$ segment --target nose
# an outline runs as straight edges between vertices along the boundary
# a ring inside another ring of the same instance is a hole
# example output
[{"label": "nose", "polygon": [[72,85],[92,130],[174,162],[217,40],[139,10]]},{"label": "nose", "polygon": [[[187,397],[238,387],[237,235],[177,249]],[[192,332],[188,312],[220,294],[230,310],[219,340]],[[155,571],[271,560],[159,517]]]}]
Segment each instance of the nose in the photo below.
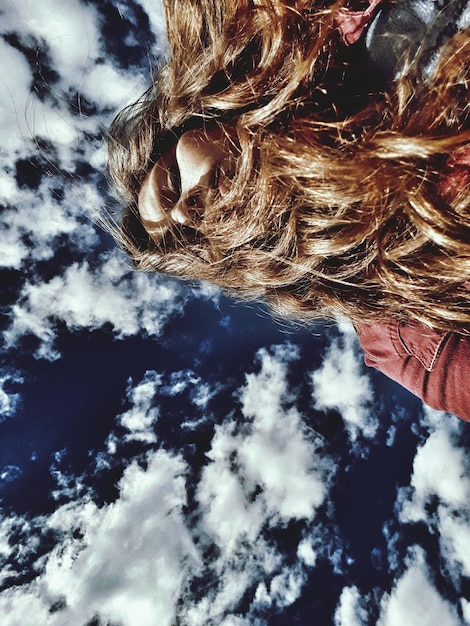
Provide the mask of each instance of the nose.
[{"label": "nose", "polygon": [[203,131],[188,131],[180,137],[176,147],[176,157],[180,178],[180,197],[170,212],[171,218],[176,222],[182,225],[195,225],[203,216],[211,183],[211,177],[217,155],[217,151],[211,139]]},{"label": "nose", "polygon": [[178,224],[186,226],[197,226],[199,221],[202,219],[206,204],[207,190],[195,187],[189,189],[186,193],[182,194],[180,198],[173,207],[170,212],[171,219]]}]

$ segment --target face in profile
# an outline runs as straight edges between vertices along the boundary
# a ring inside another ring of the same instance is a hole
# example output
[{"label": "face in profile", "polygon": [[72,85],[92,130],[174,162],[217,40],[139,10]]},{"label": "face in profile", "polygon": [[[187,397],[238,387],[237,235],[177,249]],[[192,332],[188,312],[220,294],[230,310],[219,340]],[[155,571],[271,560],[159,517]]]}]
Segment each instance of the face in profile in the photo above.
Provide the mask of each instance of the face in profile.
[{"label": "face in profile", "polygon": [[204,129],[187,131],[182,135],[174,146],[160,157],[143,182],[138,198],[138,208],[142,224],[150,236],[160,239],[167,229],[175,225],[186,226],[197,230],[203,221],[205,210],[213,202],[228,192],[234,167],[234,158],[229,137],[222,129],[215,125]]}]

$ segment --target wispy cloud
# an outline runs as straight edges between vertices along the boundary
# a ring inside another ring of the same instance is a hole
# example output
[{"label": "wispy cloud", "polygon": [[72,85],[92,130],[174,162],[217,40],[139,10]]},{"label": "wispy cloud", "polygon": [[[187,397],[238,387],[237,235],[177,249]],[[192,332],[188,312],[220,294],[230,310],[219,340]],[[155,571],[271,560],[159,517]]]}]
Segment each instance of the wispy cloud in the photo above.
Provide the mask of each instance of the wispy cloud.
[{"label": "wispy cloud", "polygon": [[12,386],[16,389],[20,387],[23,382],[23,378],[19,372],[7,369],[2,372],[0,370],[0,422],[5,419],[14,415],[21,398],[20,392],[12,390]]},{"label": "wispy cloud", "polygon": [[331,409],[339,411],[343,419],[353,441],[360,435],[369,439],[374,436],[378,425],[377,420],[373,413],[373,392],[370,380],[364,370],[363,359],[353,329],[343,324],[343,331],[340,336],[332,341],[328,348],[321,367],[312,374],[313,397],[315,408],[322,410]]},{"label": "wispy cloud", "polygon": [[[228,415],[216,429],[194,496],[192,515],[184,514],[188,499],[190,469],[180,455],[161,450],[149,453],[127,464],[119,484],[119,495],[115,502],[98,507],[78,476],[74,481],[83,487],[72,496],[70,476],[62,479],[56,466],[56,479],[70,500],[41,522],[58,538],[57,546],[37,563],[39,577],[33,582],[0,593],[0,606],[5,626],[14,625],[19,618],[25,626],[41,620],[45,624],[83,623],[97,614],[124,624],[173,624],[177,610],[182,624],[206,623],[227,617],[248,591],[251,595],[251,612],[261,612],[268,606],[286,607],[299,597],[306,579],[306,569],[313,566],[316,558],[312,540],[299,537],[297,560],[291,565],[270,537],[271,530],[295,520],[313,521],[326,496],[328,482],[334,471],[331,461],[318,454],[319,440],[301,424],[301,417],[292,406],[293,395],[287,380],[289,362],[298,355],[290,345],[259,351],[256,373],[248,374],[240,391],[239,415]],[[129,409],[117,417],[117,424],[128,431],[128,436],[114,441],[108,452],[108,468],[129,439],[148,445],[158,417],[156,402],[162,379],[158,374],[149,372],[140,383],[128,389]],[[203,597],[198,593],[188,593],[187,585],[199,585],[205,580]],[[10,521],[4,532],[12,534],[14,525]],[[97,472],[107,465],[96,463]],[[25,546],[27,552],[38,546]]]},{"label": "wispy cloud", "polygon": [[23,288],[19,300],[13,307],[13,322],[4,335],[7,345],[14,345],[23,335],[32,334],[42,341],[35,355],[41,358],[54,359],[60,356],[54,348],[57,320],[63,321],[70,330],[95,329],[107,324],[111,325],[117,337],[124,337],[143,332],[155,336],[160,335],[166,322],[172,317],[181,313],[186,297],[177,283],[147,275],[133,273],[125,270],[116,257],[112,256],[92,271],[88,262],[76,263],[67,268],[61,276],[56,276],[49,281],[36,284],[30,283]]}]

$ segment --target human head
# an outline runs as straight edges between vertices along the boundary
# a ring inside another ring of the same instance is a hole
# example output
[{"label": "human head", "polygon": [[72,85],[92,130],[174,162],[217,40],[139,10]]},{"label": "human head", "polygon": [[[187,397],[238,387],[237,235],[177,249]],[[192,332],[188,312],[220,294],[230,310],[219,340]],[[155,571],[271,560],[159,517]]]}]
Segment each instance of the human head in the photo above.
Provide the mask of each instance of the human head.
[{"label": "human head", "polygon": [[[374,98],[370,107],[349,115],[331,106],[328,91],[338,66],[325,64],[325,51],[332,56],[335,49],[334,29],[327,10],[323,8],[314,15],[291,10],[302,3],[270,1],[227,3],[228,14],[237,10],[238,39],[213,0],[202,3],[213,11],[204,16],[198,2],[176,0],[168,12],[190,6],[191,26],[168,24],[173,54],[142,101],[119,117],[111,130],[110,172],[119,189],[124,187],[128,206],[117,235],[139,269],[210,281],[246,297],[264,299],[284,315],[305,319],[342,314],[355,319],[381,319],[385,316],[414,317],[436,327],[462,330],[470,324],[467,286],[463,285],[470,272],[470,227],[468,221],[468,194],[463,190],[451,199],[438,195],[439,181],[447,156],[469,139],[465,109],[468,98],[468,37],[458,38],[425,86],[419,87],[405,75],[390,92]],[[216,126],[222,133],[229,126],[237,150],[230,190],[195,216],[203,228],[194,228],[175,220],[160,238],[144,227],[139,212],[139,194],[163,154],[173,151],[184,134],[206,132]],[[318,35],[311,50],[302,34],[309,28]],[[275,38],[285,28],[285,37]]]},{"label": "human head", "polygon": [[204,215],[214,204],[218,198],[223,197],[229,192],[236,165],[236,146],[227,129],[216,125],[212,125],[205,128],[186,131],[176,141],[172,147],[167,149],[158,159],[142,183],[138,197],[138,208],[140,220],[150,236],[158,241],[163,237],[165,232],[175,224],[196,230],[203,227]]},{"label": "human head", "polygon": [[[237,286],[247,295],[264,293],[259,281],[261,275],[252,259],[240,265],[244,249],[253,248],[255,256],[267,247],[271,252],[281,240],[284,249],[289,228],[281,237],[273,231],[274,224],[281,228],[287,217],[285,205],[292,194],[285,180],[276,183],[276,172],[270,168],[260,147],[269,145],[269,138],[287,126],[293,109],[303,108],[301,94],[309,93],[309,107],[324,108],[325,94],[315,77],[322,77],[326,69],[333,28],[331,2],[268,0],[243,0],[239,2],[176,0],[165,4],[171,55],[169,61],[159,70],[152,86],[139,103],[118,115],[110,131],[110,149],[109,172],[112,184],[127,206],[118,237],[138,268],[176,273],[181,276],[211,280],[231,289]],[[236,143],[234,175],[229,193],[223,202],[217,202],[205,224],[204,241],[200,233],[176,227],[168,231],[160,242],[165,257],[157,255],[155,243],[143,226],[138,209],[138,200],[142,185],[162,154],[172,150],[180,137],[190,131],[211,128],[214,124],[223,129],[231,128],[232,148]],[[273,220],[272,209],[279,203],[278,215]],[[241,288],[240,275],[245,275],[246,288]],[[179,258],[170,260],[170,252]],[[249,281],[248,273],[255,273]]]}]

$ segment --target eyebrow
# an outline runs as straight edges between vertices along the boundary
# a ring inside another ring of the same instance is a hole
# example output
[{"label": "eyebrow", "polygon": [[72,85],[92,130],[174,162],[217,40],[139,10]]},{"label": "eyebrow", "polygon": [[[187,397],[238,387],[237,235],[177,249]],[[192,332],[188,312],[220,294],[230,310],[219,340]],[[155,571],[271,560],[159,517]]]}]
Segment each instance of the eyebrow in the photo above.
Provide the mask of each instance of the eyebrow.
[{"label": "eyebrow", "polygon": [[179,168],[175,157],[171,163],[169,167],[165,168],[166,170],[166,182],[169,190],[176,193],[180,193],[181,185],[181,177]]},{"label": "eyebrow", "polygon": [[[180,194],[180,176],[179,169],[176,158],[176,144],[159,158],[152,168],[158,177],[157,179],[158,185],[157,194],[164,209],[168,208],[165,206],[169,199],[165,197],[164,191],[168,191],[172,193]],[[175,183],[175,178],[178,181]]]}]

